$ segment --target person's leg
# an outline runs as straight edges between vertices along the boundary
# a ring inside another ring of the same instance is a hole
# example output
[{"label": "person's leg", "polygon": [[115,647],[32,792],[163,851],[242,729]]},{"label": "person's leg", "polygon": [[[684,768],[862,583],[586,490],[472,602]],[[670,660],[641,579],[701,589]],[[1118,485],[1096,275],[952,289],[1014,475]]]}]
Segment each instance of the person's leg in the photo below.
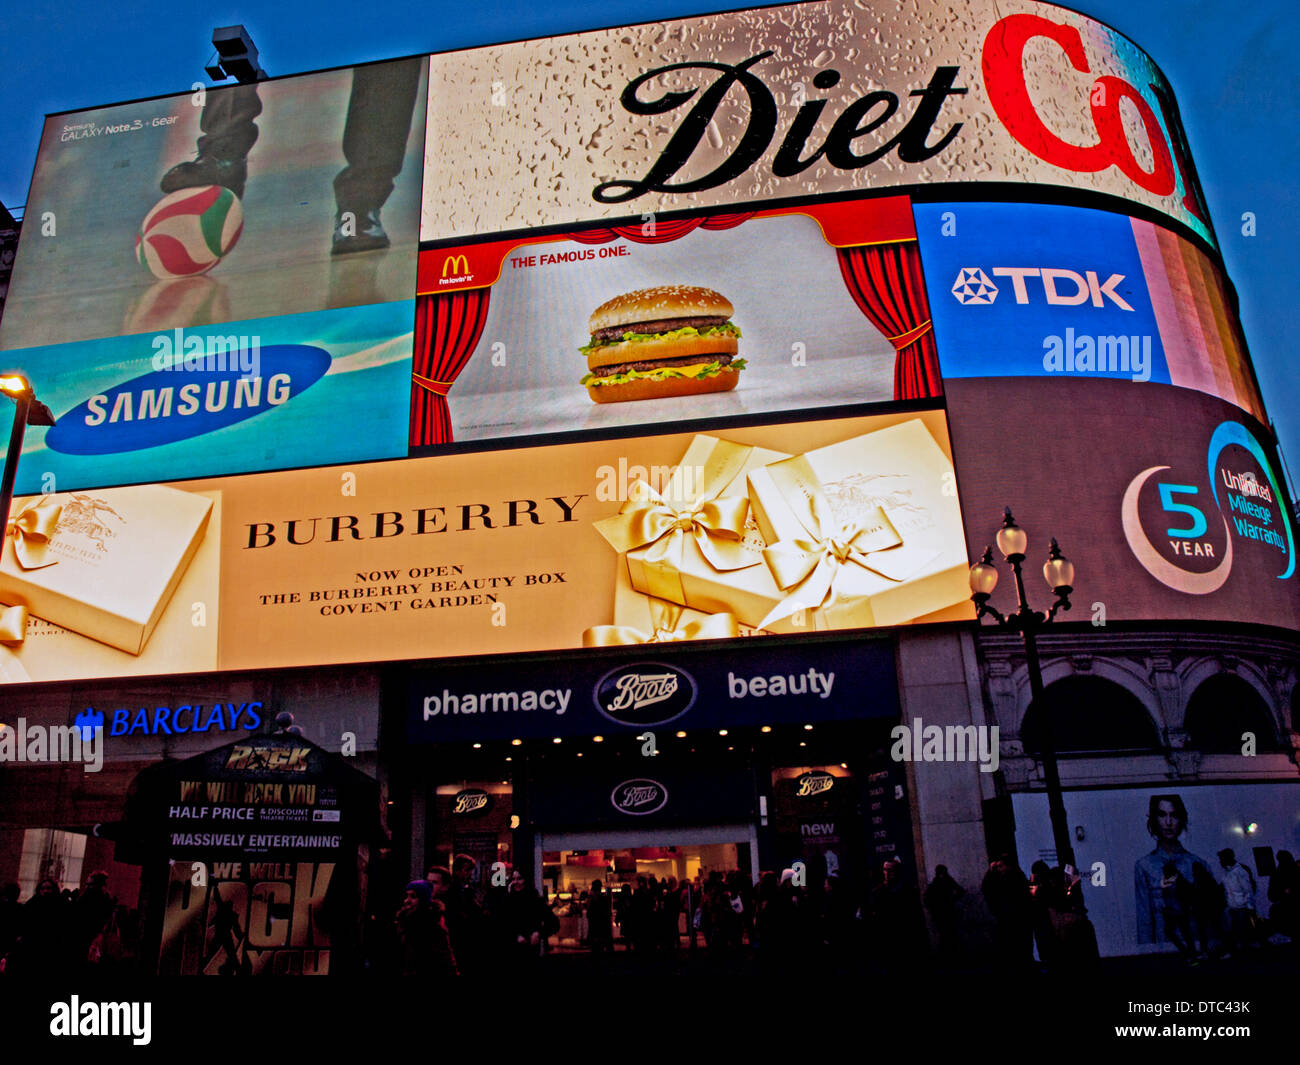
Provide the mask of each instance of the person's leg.
[{"label": "person's leg", "polygon": [[244,84],[209,90],[200,119],[201,136],[197,140],[198,158],[173,166],[160,181],[160,188],[166,193],[207,185],[218,185],[228,188],[239,197],[243,195],[246,179],[246,157],[259,136],[255,120],[263,109],[256,84]]},{"label": "person's leg", "polygon": [[402,167],[418,86],[422,60],[418,59],[355,68],[342,148],[347,164],[334,180],[337,213],[333,251],[337,254],[387,247],[390,242],[379,220],[379,211],[393,190],[395,180]]}]

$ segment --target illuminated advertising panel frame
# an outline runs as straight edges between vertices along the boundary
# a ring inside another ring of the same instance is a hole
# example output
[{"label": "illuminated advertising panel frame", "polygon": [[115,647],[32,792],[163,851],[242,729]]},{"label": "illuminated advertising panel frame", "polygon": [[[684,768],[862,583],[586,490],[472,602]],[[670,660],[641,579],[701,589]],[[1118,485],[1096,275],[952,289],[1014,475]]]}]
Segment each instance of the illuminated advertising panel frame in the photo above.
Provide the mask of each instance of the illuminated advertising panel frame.
[{"label": "illuminated advertising panel frame", "polygon": [[[28,428],[17,487],[20,492],[65,490],[405,455],[415,263],[428,60],[416,57],[243,85],[213,88],[47,118],[0,334],[0,365],[25,371],[59,423]],[[347,409],[353,434],[321,432]],[[12,408],[0,409],[0,429],[7,431]]]},{"label": "illuminated advertising panel frame", "polygon": [[[1135,620],[1218,621],[1300,629],[1300,579],[1295,562],[1296,532],[1278,457],[1267,429],[1242,410],[1214,396],[1165,384],[1096,378],[949,378],[946,401],[971,559],[978,558],[996,530],[1004,507],[1010,506],[1018,522],[1043,539],[1031,551],[1046,557],[1045,538],[1054,536],[1076,567],[1077,606],[1094,626]],[[1005,608],[1008,591],[999,587],[993,605]]]},{"label": "illuminated advertising panel frame", "polygon": [[874,628],[970,618],[966,552],[942,410],[894,412],[732,429],[714,435],[682,433],[133,487],[16,500],[25,533],[7,540],[0,566],[0,600],[13,602],[11,648],[0,653],[0,676],[9,683],[402,660]]},{"label": "illuminated advertising panel frame", "polygon": [[[963,4],[960,13],[944,2],[855,5],[842,0],[819,0],[512,43],[431,56],[427,160],[421,240],[440,241],[601,219],[640,220],[660,213],[947,181],[1029,183],[1114,196],[1161,213],[1213,244],[1213,236],[1169,85],[1154,63],[1128,39],[1083,14],[1026,0]],[[925,46],[898,50],[892,42],[923,42]]]}]

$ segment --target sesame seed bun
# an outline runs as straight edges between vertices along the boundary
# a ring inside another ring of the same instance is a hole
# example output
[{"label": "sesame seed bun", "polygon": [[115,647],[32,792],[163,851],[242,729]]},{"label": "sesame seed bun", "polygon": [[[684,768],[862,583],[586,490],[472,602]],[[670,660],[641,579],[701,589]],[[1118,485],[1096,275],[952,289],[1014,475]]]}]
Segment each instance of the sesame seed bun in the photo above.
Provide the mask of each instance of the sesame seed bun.
[{"label": "sesame seed bun", "polygon": [[594,334],[600,330],[620,325],[661,319],[722,316],[729,319],[734,312],[733,304],[713,289],[696,286],[671,285],[638,290],[615,297],[598,307],[589,318],[589,332]]}]

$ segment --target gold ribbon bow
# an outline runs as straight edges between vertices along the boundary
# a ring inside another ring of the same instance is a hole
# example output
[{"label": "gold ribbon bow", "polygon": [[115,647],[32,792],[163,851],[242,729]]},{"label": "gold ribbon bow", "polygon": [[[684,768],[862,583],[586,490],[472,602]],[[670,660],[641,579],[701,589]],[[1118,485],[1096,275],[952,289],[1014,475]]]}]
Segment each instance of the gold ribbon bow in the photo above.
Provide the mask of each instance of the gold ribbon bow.
[{"label": "gold ribbon bow", "polygon": [[647,483],[639,480],[628,494],[632,497],[623,505],[618,516],[600,521],[602,534],[621,552],[649,546],[645,559],[652,563],[670,557],[680,564],[682,549],[688,539],[693,539],[704,556],[716,570],[734,570],[756,564],[758,560],[741,545],[750,501],[744,496],[699,500],[683,505],[675,505]]},{"label": "gold ribbon bow", "polygon": [[48,545],[57,526],[62,509],[60,505],[47,503],[42,504],[30,503],[16,516],[10,519],[5,530],[6,536],[14,537],[14,553],[19,566],[25,570],[34,570],[57,564],[57,558],[47,558]]},{"label": "gold ribbon bow", "polygon": [[24,640],[28,617],[28,612],[26,607],[21,604],[0,609],[0,643],[11,645],[21,644]]},{"label": "gold ribbon bow", "polygon": [[647,633],[630,626],[614,625],[593,626],[583,632],[583,647],[600,647],[675,642],[706,639],[734,638],[740,635],[738,623],[734,615],[727,613],[713,614],[678,628],[683,608],[678,605],[651,599],[649,603],[651,617],[652,631]]},{"label": "gold ribbon bow", "polygon": [[805,494],[792,492],[785,497],[789,502],[803,501],[804,505],[794,511],[810,537],[783,540],[765,549],[764,556],[778,586],[783,590],[794,589],[756,626],[761,629],[806,609],[820,608],[833,598],[836,578],[842,565],[855,564],[890,581],[901,582],[903,578],[884,569],[874,556],[902,545],[902,539],[880,507],[875,507],[861,520],[841,524],[832,535],[826,535],[823,530],[835,528],[829,505],[819,490]]},{"label": "gold ribbon bow", "polygon": [[704,559],[717,571],[724,572],[747,568],[759,563],[756,553],[742,544],[750,505],[747,496],[716,498],[741,471],[753,448],[719,440],[699,477],[700,488],[689,502],[679,503],[671,499],[690,479],[679,469],[666,487],[666,496],[644,481],[635,481],[618,515],[595,522],[597,530],[620,553],[648,547],[643,560],[651,577],[651,594],[680,602],[686,599],[680,576],[687,542],[694,542]]}]

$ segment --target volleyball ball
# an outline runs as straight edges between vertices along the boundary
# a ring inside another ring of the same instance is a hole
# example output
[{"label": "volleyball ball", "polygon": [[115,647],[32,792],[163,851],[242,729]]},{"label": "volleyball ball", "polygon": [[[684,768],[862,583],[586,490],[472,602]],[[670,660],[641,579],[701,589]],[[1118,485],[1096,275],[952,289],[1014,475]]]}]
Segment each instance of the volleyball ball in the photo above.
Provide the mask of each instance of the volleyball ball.
[{"label": "volleyball ball", "polygon": [[231,190],[221,186],[212,185],[179,190],[163,197],[144,218],[136,239],[136,255],[141,264],[160,280],[198,275],[210,270],[232,249],[242,232],[243,221],[241,203]]}]

